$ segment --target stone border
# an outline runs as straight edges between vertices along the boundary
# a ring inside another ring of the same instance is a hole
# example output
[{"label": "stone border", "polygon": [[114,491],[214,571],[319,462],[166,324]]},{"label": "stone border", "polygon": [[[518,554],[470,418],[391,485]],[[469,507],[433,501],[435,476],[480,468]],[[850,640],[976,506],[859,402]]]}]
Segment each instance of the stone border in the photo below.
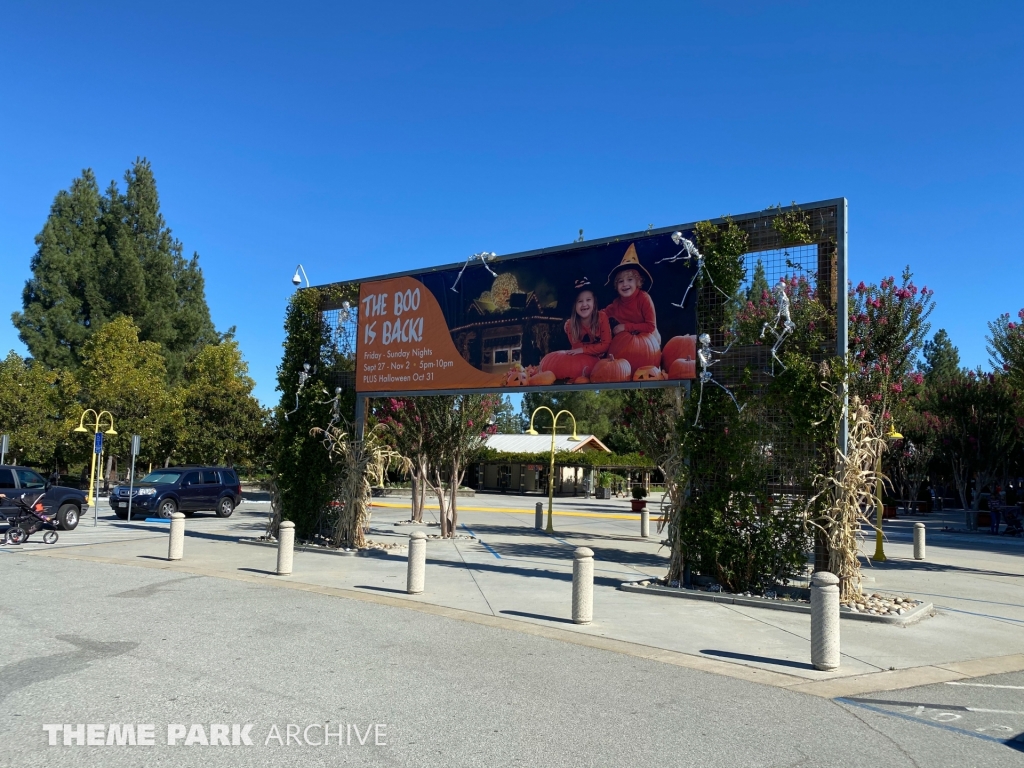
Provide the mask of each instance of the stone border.
[{"label": "stone border", "polygon": [[[295,544],[294,549],[296,551],[318,553],[339,556],[346,556],[350,557],[357,556],[379,556],[380,554],[387,555],[397,550],[391,549],[368,548],[360,550],[339,550],[322,547]],[[243,544],[266,547],[277,549],[279,545],[275,542],[265,541],[257,539],[247,538],[238,538],[237,542]]]},{"label": "stone border", "polygon": [[[681,588],[674,588],[657,585],[639,586],[639,582],[623,582],[618,589],[622,591],[643,594],[650,594],[749,607],[761,608],[811,614],[810,604],[794,601],[770,600],[764,598],[739,596],[721,592],[717,593]],[[840,618],[902,626],[908,626],[935,614],[933,603],[923,603],[901,616],[875,615],[852,611],[848,608],[840,606]]]}]

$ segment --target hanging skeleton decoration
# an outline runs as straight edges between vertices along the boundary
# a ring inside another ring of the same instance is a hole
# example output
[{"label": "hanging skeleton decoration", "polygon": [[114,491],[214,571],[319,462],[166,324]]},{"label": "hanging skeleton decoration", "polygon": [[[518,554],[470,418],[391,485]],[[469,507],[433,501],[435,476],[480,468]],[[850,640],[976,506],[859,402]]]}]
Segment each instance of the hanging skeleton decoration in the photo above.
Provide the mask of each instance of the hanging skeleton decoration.
[{"label": "hanging skeleton decoration", "polygon": [[455,282],[451,288],[451,291],[458,292],[457,287],[466,268],[475,260],[479,260],[482,264],[492,276],[497,277],[497,275],[486,262],[496,257],[496,253],[492,252],[480,252],[482,253],[473,254],[469,256],[459,273]]},{"label": "hanging skeleton decoration", "polygon": [[350,357],[354,355],[353,339],[355,331],[356,318],[349,301],[345,300],[342,303],[339,311],[334,346],[337,353],[345,357]]},{"label": "hanging skeleton decoration", "polygon": [[[324,443],[328,450],[332,450],[334,446],[334,433],[331,427],[337,427],[342,418],[341,410],[340,397],[342,391],[342,387],[335,387],[334,398],[323,401],[317,401],[317,405],[331,405],[331,417],[326,428],[322,431],[325,437]],[[322,390],[325,395],[329,394],[327,389]]]},{"label": "hanging skeleton decoration", "polygon": [[771,350],[772,362],[771,376],[774,376],[776,362],[785,370],[787,369],[779,357],[778,353],[786,339],[796,330],[796,324],[791,320],[790,307],[790,299],[786,291],[786,279],[780,279],[779,283],[772,289],[776,301],[777,311],[775,318],[771,321],[766,321],[763,325],[760,338],[765,339],[766,332],[770,331],[776,338]]},{"label": "hanging skeleton decoration", "polygon": [[715,380],[709,368],[720,360],[714,360],[713,355],[723,356],[731,349],[732,343],[724,351],[718,352],[711,349],[709,335],[705,333],[699,336],[699,342],[700,346],[697,352],[698,362],[700,367],[699,380],[700,386],[697,411],[694,425],[698,427],[702,403],[704,384],[709,383],[714,384],[724,391],[731,398],[739,413],[743,410],[730,390]]},{"label": "hanging skeleton decoration", "polygon": [[286,422],[289,416],[297,412],[299,408],[299,402],[300,396],[305,386],[311,375],[315,374],[316,370],[314,367],[311,374],[310,367],[310,363],[303,363],[303,369],[298,374],[299,385],[296,391],[295,400],[295,408],[284,415]]},{"label": "hanging skeleton decoration", "polygon": [[697,267],[696,271],[687,288],[681,301],[671,306],[684,307],[689,293],[699,276],[703,272],[713,287],[727,299],[731,298],[716,285],[710,275],[705,268],[705,259],[694,242],[684,237],[682,232],[676,231],[671,236],[673,242],[677,245],[682,247],[680,251],[672,257],[667,257],[655,263],[667,262],[671,263],[680,260],[688,263],[692,261]]}]

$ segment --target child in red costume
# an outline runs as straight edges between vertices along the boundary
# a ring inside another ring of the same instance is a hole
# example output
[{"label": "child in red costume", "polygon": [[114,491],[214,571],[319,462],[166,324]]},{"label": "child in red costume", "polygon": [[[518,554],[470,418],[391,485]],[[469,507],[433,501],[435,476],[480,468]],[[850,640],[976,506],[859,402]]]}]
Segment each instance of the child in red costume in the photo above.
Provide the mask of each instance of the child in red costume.
[{"label": "child in red costume", "polygon": [[590,281],[585,277],[575,282],[576,295],[571,316],[565,323],[565,332],[570,341],[571,349],[552,352],[546,355],[540,363],[540,370],[553,372],[557,379],[574,380],[581,377],[588,377],[599,357],[607,351],[612,339],[608,316],[605,311],[597,309],[597,301]]},{"label": "child in red costume", "polygon": [[660,365],[661,354],[661,337],[657,327],[655,306],[650,296],[643,288],[653,283],[649,273],[639,262],[634,245],[631,244],[619,265],[610,272],[607,284],[613,284],[618,295],[606,309],[608,316],[615,320],[612,328],[613,340],[608,350],[611,358],[628,360],[634,373],[643,367]]}]

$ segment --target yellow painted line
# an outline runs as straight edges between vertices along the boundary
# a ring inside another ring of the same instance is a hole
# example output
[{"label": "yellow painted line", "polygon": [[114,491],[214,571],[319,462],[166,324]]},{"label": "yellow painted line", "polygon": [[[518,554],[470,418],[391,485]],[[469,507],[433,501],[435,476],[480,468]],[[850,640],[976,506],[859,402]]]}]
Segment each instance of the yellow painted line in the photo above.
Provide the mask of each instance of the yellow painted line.
[{"label": "yellow painted line", "polygon": [[[561,511],[556,510],[552,513],[557,516],[620,520],[637,520],[640,513],[624,514],[607,513],[603,514]],[[459,504],[458,511],[470,511],[508,514],[533,515],[535,510],[468,506]],[[398,504],[374,501],[370,506],[397,508],[411,508],[411,504]],[[440,510],[437,505],[426,505],[424,509]],[[653,522],[659,518],[652,518]]]}]

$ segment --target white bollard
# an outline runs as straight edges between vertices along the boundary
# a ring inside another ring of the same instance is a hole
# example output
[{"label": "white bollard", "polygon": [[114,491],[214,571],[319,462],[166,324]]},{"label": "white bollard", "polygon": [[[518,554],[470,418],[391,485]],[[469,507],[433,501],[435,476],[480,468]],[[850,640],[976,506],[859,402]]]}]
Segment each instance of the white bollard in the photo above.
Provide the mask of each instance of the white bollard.
[{"label": "white bollard", "polygon": [[649,511],[645,508],[641,510],[640,524],[640,536],[644,538],[649,538]]},{"label": "white bollard", "polygon": [[169,528],[169,539],[168,560],[181,560],[183,556],[184,533],[185,527],[185,514],[178,512],[171,514],[171,520]]},{"label": "white bollard", "polygon": [[279,526],[278,543],[277,575],[288,575],[292,574],[295,530],[295,524],[291,521],[282,521]]},{"label": "white bollard", "polygon": [[811,663],[817,670],[830,671],[840,667],[840,611],[838,577],[828,571],[819,571],[812,574],[810,593],[811,615]]},{"label": "white bollard", "polygon": [[593,589],[594,567],[594,553],[590,548],[580,547],[574,551],[572,594],[572,621],[576,624],[591,624],[593,616]]},{"label": "white bollard", "polygon": [[407,571],[407,594],[419,594],[424,591],[425,581],[426,534],[417,530],[410,535]]},{"label": "white bollard", "polygon": [[919,522],[914,524],[913,543],[913,555],[915,560],[924,560],[926,557],[926,532],[924,523]]}]

